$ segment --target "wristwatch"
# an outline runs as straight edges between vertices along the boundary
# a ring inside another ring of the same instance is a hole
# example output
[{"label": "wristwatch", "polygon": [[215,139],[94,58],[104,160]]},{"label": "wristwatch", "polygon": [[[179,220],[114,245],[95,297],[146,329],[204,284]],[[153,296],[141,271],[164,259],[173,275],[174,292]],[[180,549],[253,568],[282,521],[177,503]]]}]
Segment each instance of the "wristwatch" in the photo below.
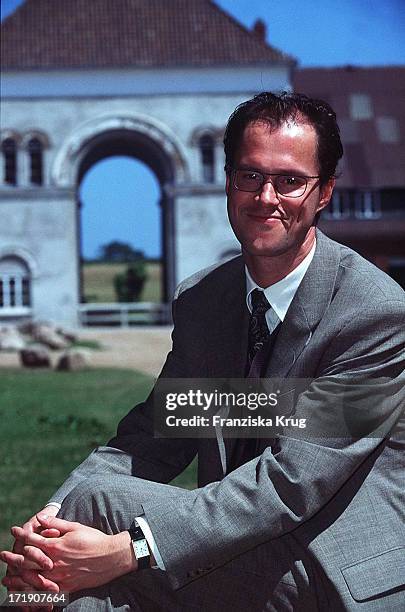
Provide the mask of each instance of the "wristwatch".
[{"label": "wristwatch", "polygon": [[151,560],[149,548],[143,532],[141,528],[135,519],[131,526],[128,530],[132,541],[132,545],[134,550],[135,556],[138,562],[138,569],[146,569],[150,568],[150,562]]}]

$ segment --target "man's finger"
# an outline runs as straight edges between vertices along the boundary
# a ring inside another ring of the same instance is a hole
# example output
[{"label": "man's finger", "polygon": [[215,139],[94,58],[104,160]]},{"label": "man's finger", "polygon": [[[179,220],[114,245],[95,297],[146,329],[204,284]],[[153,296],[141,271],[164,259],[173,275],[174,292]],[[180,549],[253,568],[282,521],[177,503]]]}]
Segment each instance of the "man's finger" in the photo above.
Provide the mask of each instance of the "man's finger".
[{"label": "man's finger", "polygon": [[43,551],[36,547],[30,546],[25,546],[23,553],[26,560],[33,562],[41,568],[39,569],[50,570],[53,568],[53,562]]},{"label": "man's finger", "polygon": [[38,590],[43,591],[59,592],[59,587],[56,583],[45,577],[41,573],[31,570],[24,570],[21,575],[22,578],[25,582]]},{"label": "man's finger", "polygon": [[[51,543],[55,541],[55,538],[46,538],[39,534],[32,532],[33,533],[24,534],[24,541],[25,545],[34,546],[46,552],[47,549],[51,547]],[[16,527],[12,529],[16,533],[20,533],[20,528]]]},{"label": "man's finger", "polygon": [[64,520],[53,516],[49,516],[45,514],[39,513],[37,516],[37,518],[43,527],[47,528],[51,528],[58,529],[62,535],[63,534],[73,530],[77,524],[73,522]]},{"label": "man's finger", "polygon": [[15,553],[8,551],[1,551],[0,554],[0,559],[5,563],[17,569],[20,568],[24,560],[24,556],[20,554]]},{"label": "man's finger", "polygon": [[59,530],[54,528],[45,528],[40,532],[43,537],[53,538],[62,536]]},{"label": "man's finger", "polygon": [[28,530],[26,530],[18,526],[13,526],[10,531],[16,540],[19,539],[24,539],[28,533]]},{"label": "man's finger", "polygon": [[3,585],[9,589],[23,591],[24,591],[31,587],[24,581],[20,575],[11,575],[7,574],[1,581]]},{"label": "man's finger", "polygon": [[44,569],[34,561],[26,559],[24,555],[13,553],[9,551],[2,551],[0,554],[0,559],[6,563],[9,566],[14,567],[20,574],[22,569]]}]

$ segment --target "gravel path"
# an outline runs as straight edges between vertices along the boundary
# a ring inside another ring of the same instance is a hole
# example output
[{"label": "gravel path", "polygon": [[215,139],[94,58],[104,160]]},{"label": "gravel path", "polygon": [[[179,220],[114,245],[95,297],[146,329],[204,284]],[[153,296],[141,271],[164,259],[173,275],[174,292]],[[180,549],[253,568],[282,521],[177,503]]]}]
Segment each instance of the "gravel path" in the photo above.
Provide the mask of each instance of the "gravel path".
[{"label": "gravel path", "polygon": [[[112,330],[111,328],[87,328],[80,330],[78,335],[81,340],[96,340],[102,345],[103,350],[91,350],[91,367],[108,367],[127,368],[141,371],[154,376],[158,375],[171,347],[171,327],[159,327],[120,328]],[[0,367],[20,367],[18,353],[0,353]],[[51,351],[52,362],[55,363],[61,351]]]}]

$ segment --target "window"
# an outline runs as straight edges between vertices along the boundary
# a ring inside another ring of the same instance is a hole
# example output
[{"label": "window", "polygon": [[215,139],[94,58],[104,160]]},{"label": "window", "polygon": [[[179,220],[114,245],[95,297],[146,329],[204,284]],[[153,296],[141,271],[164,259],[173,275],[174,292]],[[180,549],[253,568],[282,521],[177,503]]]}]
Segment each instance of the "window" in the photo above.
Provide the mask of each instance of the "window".
[{"label": "window", "polygon": [[10,256],[0,259],[0,313],[2,308],[11,308],[28,307],[31,305],[30,286],[30,273],[28,267],[23,260],[14,256]]},{"label": "window", "polygon": [[373,219],[381,217],[381,196],[379,191],[363,190],[344,189],[340,190],[335,190],[330,203],[323,213],[326,219],[342,219],[351,217],[355,217],[359,219]]},{"label": "window", "polygon": [[4,171],[4,183],[11,185],[17,185],[17,149],[15,140],[12,138],[7,138],[3,140],[1,147],[3,155]]},{"label": "window", "polygon": [[38,138],[34,137],[29,140],[28,145],[28,151],[30,159],[30,180],[31,184],[38,185],[42,185],[43,181],[43,144]]},{"label": "window", "polygon": [[350,115],[351,119],[356,120],[370,120],[373,116],[373,112],[371,99],[369,95],[365,94],[350,94]]},{"label": "window", "polygon": [[380,198],[378,192],[366,191],[360,191],[356,193],[355,202],[355,216],[362,219],[371,219],[381,217]]},{"label": "window", "polygon": [[324,213],[325,218],[329,218],[338,219],[346,218],[350,216],[350,198],[348,192],[339,190],[334,190],[331,201],[325,210]]},{"label": "window", "polygon": [[392,216],[405,217],[405,189],[397,188],[388,188],[381,190],[380,194],[381,202],[381,208],[383,215],[387,214]]},{"label": "window", "polygon": [[346,118],[342,118],[339,122],[341,133],[343,143],[347,144],[348,143],[356,143],[360,142],[359,128],[359,124],[355,121],[351,119]]},{"label": "window", "polygon": [[199,140],[199,145],[201,158],[202,172],[202,178],[203,182],[208,183],[215,183],[215,145],[213,137],[208,134],[202,135]]},{"label": "window", "polygon": [[398,120],[394,117],[386,116],[376,117],[376,128],[378,137],[381,143],[388,143],[395,144],[400,142],[400,133],[399,124]]}]

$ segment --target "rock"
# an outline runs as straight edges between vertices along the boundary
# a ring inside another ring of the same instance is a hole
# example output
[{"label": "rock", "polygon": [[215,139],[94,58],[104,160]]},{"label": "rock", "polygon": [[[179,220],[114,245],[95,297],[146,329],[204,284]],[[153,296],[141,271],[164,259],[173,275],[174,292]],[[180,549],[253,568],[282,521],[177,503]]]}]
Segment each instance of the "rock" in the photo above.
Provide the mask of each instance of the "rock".
[{"label": "rock", "polygon": [[11,351],[18,351],[25,348],[26,344],[25,340],[19,332],[17,328],[13,326],[5,326],[0,328],[0,350]]},{"label": "rock", "polygon": [[69,349],[62,354],[59,359],[57,364],[56,369],[60,371],[77,371],[88,368],[91,360],[89,352],[82,349]]},{"label": "rock", "polygon": [[50,357],[49,352],[45,346],[38,344],[34,344],[21,350],[19,354],[20,354],[20,359],[23,366],[28,367],[36,368],[43,367],[51,367],[51,361]]},{"label": "rock", "polygon": [[71,330],[65,328],[59,327],[55,329],[57,333],[68,342],[71,343],[75,342],[77,339],[77,334],[72,330]]},{"label": "rock", "polygon": [[22,323],[18,324],[17,328],[20,333],[26,335],[31,336],[33,335],[33,331],[35,327],[37,324],[32,321],[23,321]]},{"label": "rock", "polygon": [[69,343],[61,336],[58,333],[55,328],[49,325],[45,324],[38,324],[33,326],[32,333],[33,338],[38,342],[45,345],[51,349],[63,349],[67,348]]}]

